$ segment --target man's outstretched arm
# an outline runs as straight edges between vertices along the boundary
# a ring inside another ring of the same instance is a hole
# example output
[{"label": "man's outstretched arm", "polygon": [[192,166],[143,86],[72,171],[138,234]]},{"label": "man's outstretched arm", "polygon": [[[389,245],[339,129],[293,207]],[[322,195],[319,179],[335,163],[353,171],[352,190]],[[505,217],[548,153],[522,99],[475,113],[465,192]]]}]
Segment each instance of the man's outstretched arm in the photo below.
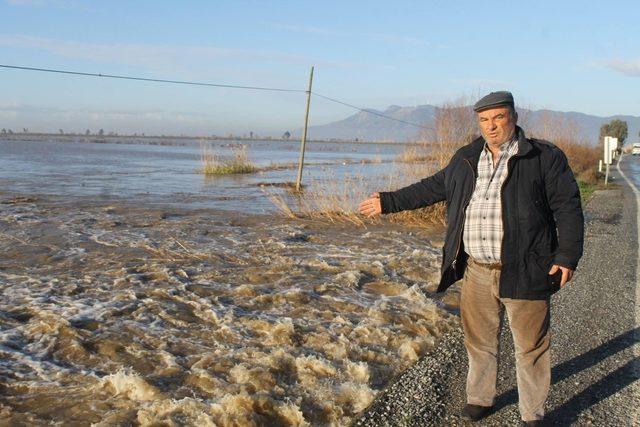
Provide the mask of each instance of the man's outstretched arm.
[{"label": "man's outstretched arm", "polygon": [[448,167],[441,170],[435,174],[410,185],[391,192],[378,192],[374,193],[367,199],[360,203],[359,212],[364,215],[369,216],[398,212],[405,210],[410,210],[427,206],[445,199],[446,196],[444,180]]}]

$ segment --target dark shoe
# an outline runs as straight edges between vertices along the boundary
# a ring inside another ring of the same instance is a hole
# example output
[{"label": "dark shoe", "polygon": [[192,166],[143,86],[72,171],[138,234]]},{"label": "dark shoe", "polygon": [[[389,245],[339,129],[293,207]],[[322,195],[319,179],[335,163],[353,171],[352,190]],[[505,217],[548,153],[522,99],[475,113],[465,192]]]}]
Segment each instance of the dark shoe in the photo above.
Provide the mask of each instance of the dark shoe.
[{"label": "dark shoe", "polygon": [[470,404],[466,404],[462,411],[462,416],[467,419],[474,421],[480,420],[485,417],[490,413],[494,406],[483,406]]}]

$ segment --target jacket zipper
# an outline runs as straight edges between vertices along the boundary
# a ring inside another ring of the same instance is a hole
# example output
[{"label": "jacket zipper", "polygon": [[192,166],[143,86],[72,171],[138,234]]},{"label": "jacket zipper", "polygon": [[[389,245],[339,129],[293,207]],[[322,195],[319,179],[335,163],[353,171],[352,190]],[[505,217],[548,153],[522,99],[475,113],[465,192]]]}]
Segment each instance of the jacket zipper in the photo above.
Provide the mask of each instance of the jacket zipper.
[{"label": "jacket zipper", "polygon": [[[504,191],[504,187],[508,179],[510,179],[512,172],[510,169],[511,161],[519,155],[516,153],[507,160],[507,175],[505,179],[501,185],[500,191],[501,199],[501,212],[503,217],[502,221],[504,225],[504,211],[502,211],[503,207]],[[503,236],[501,244],[501,260],[504,258],[503,255],[505,245],[504,244],[504,230],[503,232]],[[499,297],[504,297],[500,293],[500,286],[498,291]],[[514,298],[518,298],[517,292],[514,292]],[[517,202],[516,204],[516,215],[517,213]],[[518,227],[516,227],[516,235],[517,233]],[[517,198],[517,190],[515,195]],[[517,243],[517,235],[516,237],[516,245]]]},{"label": "jacket zipper", "polygon": [[466,218],[466,209],[469,204],[475,189],[477,177],[476,173],[468,159],[465,158],[466,163],[468,164],[472,171],[474,178],[473,183],[473,187],[469,197],[466,203],[463,208],[463,212],[462,223],[460,228],[461,230],[459,233],[457,246],[454,259],[451,265],[454,269],[456,265],[461,243],[463,230],[464,230],[464,225]]}]

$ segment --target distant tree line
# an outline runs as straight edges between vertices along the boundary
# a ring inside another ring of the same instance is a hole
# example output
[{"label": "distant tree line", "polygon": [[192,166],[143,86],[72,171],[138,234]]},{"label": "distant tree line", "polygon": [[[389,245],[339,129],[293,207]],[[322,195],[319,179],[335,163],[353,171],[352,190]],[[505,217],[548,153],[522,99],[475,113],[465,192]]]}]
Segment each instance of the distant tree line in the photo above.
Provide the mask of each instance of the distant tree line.
[{"label": "distant tree line", "polygon": [[[3,128],[0,130],[0,134],[6,135],[7,134],[14,134],[13,129]],[[106,132],[102,129],[99,129],[96,134],[96,135],[100,136],[104,136]],[[118,133],[112,131],[107,134],[110,136],[118,136]],[[91,130],[87,128],[84,134],[87,136],[91,135]],[[58,129],[58,133],[61,135],[65,135],[65,131],[62,129]],[[22,133],[29,133],[29,128],[22,128]],[[73,135],[74,133],[72,132],[68,135]],[[140,135],[145,136],[145,132]]]},{"label": "distant tree line", "polygon": [[[607,136],[617,138],[620,146],[621,147],[624,143],[628,135],[628,127],[627,122],[617,119],[615,119],[610,122],[602,125],[600,131],[599,139],[601,143],[604,141],[604,137]],[[640,137],[640,131],[639,134]]]}]

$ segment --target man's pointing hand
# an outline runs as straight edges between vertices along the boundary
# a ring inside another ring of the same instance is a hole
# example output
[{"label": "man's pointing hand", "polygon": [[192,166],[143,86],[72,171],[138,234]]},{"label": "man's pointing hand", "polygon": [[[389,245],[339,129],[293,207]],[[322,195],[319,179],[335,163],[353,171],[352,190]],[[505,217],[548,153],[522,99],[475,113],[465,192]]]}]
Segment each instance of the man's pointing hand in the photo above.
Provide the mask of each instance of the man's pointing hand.
[{"label": "man's pointing hand", "polygon": [[359,213],[368,217],[372,217],[381,214],[381,204],[378,192],[374,192],[376,193],[371,194],[369,198],[361,202],[358,209]]}]

